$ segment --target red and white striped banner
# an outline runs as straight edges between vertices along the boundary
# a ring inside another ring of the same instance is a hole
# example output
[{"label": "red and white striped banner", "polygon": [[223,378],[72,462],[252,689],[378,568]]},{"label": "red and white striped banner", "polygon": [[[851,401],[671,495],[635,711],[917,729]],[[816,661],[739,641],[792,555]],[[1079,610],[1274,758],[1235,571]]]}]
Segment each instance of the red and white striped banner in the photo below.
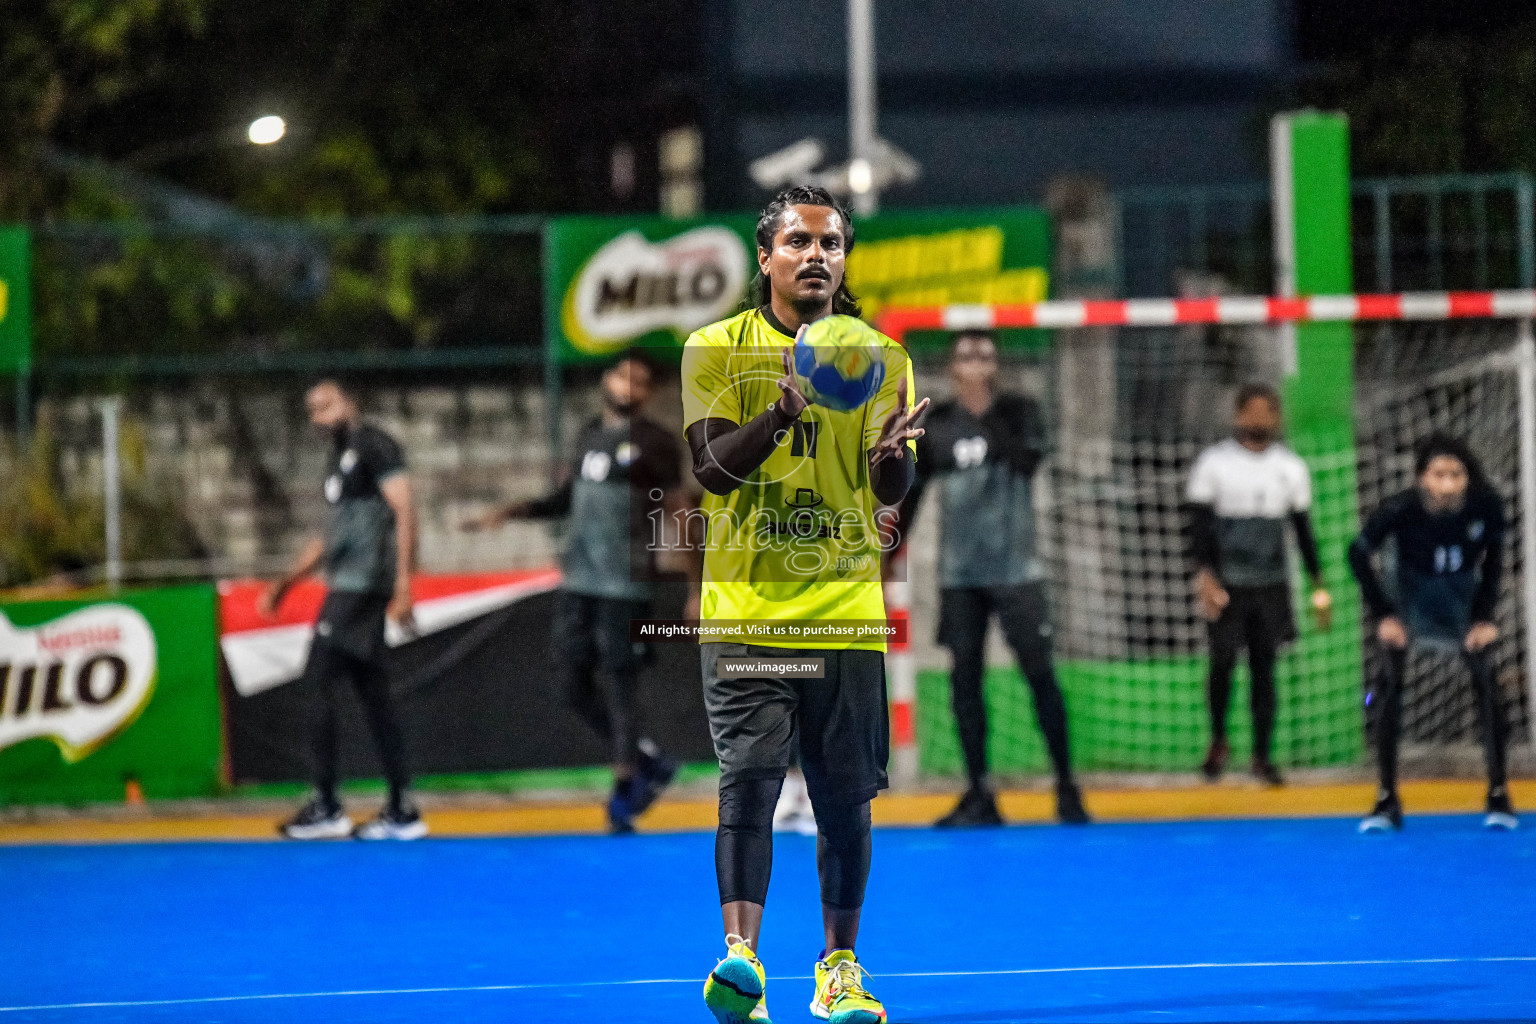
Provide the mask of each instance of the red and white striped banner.
[{"label": "red and white striped banner", "polygon": [[954,305],[939,307],[890,307],[878,314],[877,328],[899,342],[908,331],[1007,328],[1072,328],[1092,326],[1163,326],[1197,324],[1258,324],[1291,322],[1416,321],[1474,318],[1536,318],[1536,290],[1517,291],[1326,295],[1298,298],[1258,297],[1222,297],[1187,299],[1059,300],[1013,305]]},{"label": "red and white striped banner", "polygon": [[[325,596],[325,586],[312,577],[294,586],[272,620],[263,617],[257,609],[257,600],[268,584],[257,580],[231,580],[219,582],[221,646],[236,690],[241,696],[249,696],[298,679],[307,658],[316,619]],[[424,574],[413,578],[415,630],[408,635],[392,622],[387,625],[386,636],[391,647],[455,626],[523,599],[555,589],[561,580],[559,569],[546,569],[464,574]]]}]

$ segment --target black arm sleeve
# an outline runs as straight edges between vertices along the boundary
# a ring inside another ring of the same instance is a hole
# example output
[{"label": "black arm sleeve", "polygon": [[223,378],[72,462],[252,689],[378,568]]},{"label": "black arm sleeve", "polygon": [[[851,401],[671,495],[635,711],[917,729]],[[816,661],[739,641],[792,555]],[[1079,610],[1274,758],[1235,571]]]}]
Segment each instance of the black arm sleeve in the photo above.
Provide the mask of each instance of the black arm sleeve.
[{"label": "black arm sleeve", "polygon": [[574,474],[567,474],[564,481],[556,490],[545,496],[529,503],[527,513],[530,519],[547,519],[563,517],[571,511],[574,481]]},{"label": "black arm sleeve", "polygon": [[1043,423],[1038,404],[1027,397],[1012,395],[1004,408],[1005,418],[997,431],[1002,449],[1000,455],[1015,471],[1026,477],[1032,477],[1043,458],[1045,444]]},{"label": "black arm sleeve", "polygon": [[743,426],[722,418],[708,418],[692,424],[686,430],[694,474],[701,486],[716,495],[725,495],[739,487],[769,456],[780,442],[779,434],[796,419],[783,413],[776,404]]},{"label": "black arm sleeve", "polygon": [[907,532],[916,521],[921,499],[933,475],[933,460],[930,446],[925,435],[917,440],[918,456],[914,468],[912,481],[901,503],[897,508],[897,514],[892,523],[892,531],[898,540],[897,548],[904,546],[907,540]]},{"label": "black arm sleeve", "polygon": [[886,457],[870,469],[870,486],[877,499],[884,505],[894,506],[902,502],[909,490],[915,477],[914,459],[910,450],[903,445],[899,456]]},{"label": "black arm sleeve", "polygon": [[1356,537],[1349,547],[1348,557],[1351,570],[1360,586],[1362,596],[1371,615],[1380,618],[1396,614],[1396,607],[1386,592],[1371,562],[1373,551],[1367,544],[1363,534]]},{"label": "black arm sleeve", "polygon": [[1214,506],[1202,503],[1191,503],[1187,506],[1189,537],[1189,554],[1196,570],[1206,569],[1219,576],[1220,570],[1220,556],[1216,525],[1217,518]]},{"label": "black arm sleeve", "polygon": [[1321,568],[1318,548],[1309,514],[1305,509],[1292,513],[1290,518],[1296,537],[1299,553],[1310,579],[1317,580],[1321,578]]},{"label": "black arm sleeve", "polygon": [[1370,516],[1361,532],[1350,545],[1348,552],[1349,565],[1360,587],[1363,599],[1371,615],[1379,618],[1397,614],[1396,606],[1386,591],[1371,561],[1373,555],[1394,528],[1399,503],[1394,499],[1388,499]]},{"label": "black arm sleeve", "polygon": [[1471,617],[1474,622],[1493,622],[1504,567],[1503,552],[1506,530],[1501,499],[1494,497],[1492,501],[1494,506],[1493,513],[1487,517],[1485,529],[1486,547],[1480,570],[1480,581],[1472,602]]}]

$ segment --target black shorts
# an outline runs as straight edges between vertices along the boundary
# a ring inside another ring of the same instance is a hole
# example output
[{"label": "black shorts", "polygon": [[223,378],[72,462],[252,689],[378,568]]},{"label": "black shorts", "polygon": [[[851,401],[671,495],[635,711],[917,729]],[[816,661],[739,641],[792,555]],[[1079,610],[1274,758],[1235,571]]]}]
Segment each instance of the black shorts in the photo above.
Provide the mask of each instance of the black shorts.
[{"label": "black shorts", "polygon": [[646,603],[623,599],[606,598],[560,591],[554,625],[553,650],[557,660],[580,670],[596,668],[609,672],[636,672],[640,667],[643,648],[631,642],[630,619],[645,616],[649,607]]},{"label": "black shorts", "polygon": [[391,597],[386,594],[360,592],[332,591],[327,594],[316,622],[316,631],[311,653],[311,664],[316,663],[316,648],[327,647],[360,661],[377,664],[382,663],[387,649],[385,641],[385,615]]},{"label": "black shorts", "polygon": [[996,614],[1007,642],[1017,651],[1023,646],[1050,645],[1053,632],[1045,589],[1039,582],[981,587],[941,587],[939,620],[935,641],[942,646],[963,649],[983,644],[991,615]]},{"label": "black shorts", "polygon": [[[883,652],[867,650],[789,649],[719,642],[701,644],[704,696],[713,742],[722,773],[721,784],[756,779],[782,779],[789,768],[791,749],[797,738],[801,763],[812,798],[844,803],[863,803],[888,786],[889,720]],[[716,668],[719,657],[818,658],[825,660],[824,679],[721,678]]]},{"label": "black shorts", "polygon": [[1232,651],[1255,645],[1263,648],[1276,649],[1295,640],[1298,635],[1292,605],[1292,596],[1288,583],[1253,587],[1241,586],[1228,587],[1229,602],[1219,618],[1209,626],[1212,647]]}]

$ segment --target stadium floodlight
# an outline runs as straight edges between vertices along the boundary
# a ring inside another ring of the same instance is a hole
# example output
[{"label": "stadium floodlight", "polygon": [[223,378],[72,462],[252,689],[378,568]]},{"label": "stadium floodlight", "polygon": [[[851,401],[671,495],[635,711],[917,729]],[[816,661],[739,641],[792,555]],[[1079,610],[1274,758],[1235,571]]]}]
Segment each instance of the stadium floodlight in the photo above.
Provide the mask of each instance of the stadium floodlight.
[{"label": "stadium floodlight", "polygon": [[874,183],[874,171],[871,162],[867,159],[860,157],[850,161],[847,168],[847,181],[849,190],[858,196],[869,192]]},{"label": "stadium floodlight", "polygon": [[884,139],[877,138],[870,146],[871,157],[858,157],[810,176],[809,181],[822,186],[839,196],[852,196],[856,200],[881,192],[894,186],[910,184],[921,175],[921,166],[915,159]]},{"label": "stadium floodlight", "polygon": [[754,182],[764,189],[774,189],[785,185],[801,183],[809,177],[814,169],[825,158],[825,147],[819,139],[808,137],[780,150],[757,159],[749,165],[749,172]]},{"label": "stadium floodlight", "polygon": [[247,132],[247,138],[254,145],[269,145],[277,142],[283,138],[288,130],[285,120],[281,117],[276,115],[266,115],[257,118],[250,123]]}]

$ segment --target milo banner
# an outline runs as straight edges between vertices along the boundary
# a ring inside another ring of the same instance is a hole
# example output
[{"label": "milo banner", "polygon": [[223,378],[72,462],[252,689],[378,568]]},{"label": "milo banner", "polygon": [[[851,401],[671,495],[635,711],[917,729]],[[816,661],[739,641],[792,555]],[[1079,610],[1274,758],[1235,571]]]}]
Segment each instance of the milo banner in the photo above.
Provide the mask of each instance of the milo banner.
[{"label": "milo banner", "polygon": [[[556,220],[548,236],[546,262],[547,335],[563,363],[603,360],[632,345],[679,346],[693,330],[736,312],[756,271],[755,216],[739,215],[692,221],[651,218],[576,217]],[[1027,303],[1047,298],[1050,239],[1049,216],[1039,208],[1020,207],[969,211],[922,211],[885,214],[857,222],[856,245],[849,258],[848,282],[871,318],[887,305],[939,305],[961,303]]]},{"label": "milo banner", "polygon": [[0,373],[17,373],[29,367],[31,357],[30,248],[29,234],[25,228],[0,226]]},{"label": "milo banner", "polygon": [[214,588],[206,585],[130,592],[99,599],[0,603],[0,804],[121,800],[130,781],[135,781],[149,798],[208,795],[217,791],[221,778],[222,730],[218,684],[216,598]]}]

